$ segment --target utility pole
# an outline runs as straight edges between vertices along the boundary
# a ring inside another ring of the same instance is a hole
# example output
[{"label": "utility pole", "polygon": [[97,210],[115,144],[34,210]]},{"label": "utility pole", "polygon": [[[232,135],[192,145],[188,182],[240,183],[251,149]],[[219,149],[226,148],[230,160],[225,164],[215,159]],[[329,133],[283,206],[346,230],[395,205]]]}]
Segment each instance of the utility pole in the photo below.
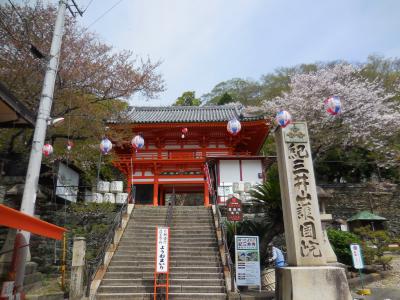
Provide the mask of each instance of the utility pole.
[{"label": "utility pole", "polygon": [[[55,82],[57,73],[61,47],[67,3],[68,0],[60,0],[58,10],[51,46],[49,59],[43,85],[32,145],[29,161],[20,211],[30,216],[34,215],[35,205],[42,158],[42,150],[45,140],[48,120],[49,122],[53,98]],[[13,267],[15,271],[15,287],[14,291],[18,294],[23,292],[23,284],[25,273],[25,269],[28,251],[28,247],[30,239],[30,232],[22,231],[18,230],[15,240],[14,249]]]}]

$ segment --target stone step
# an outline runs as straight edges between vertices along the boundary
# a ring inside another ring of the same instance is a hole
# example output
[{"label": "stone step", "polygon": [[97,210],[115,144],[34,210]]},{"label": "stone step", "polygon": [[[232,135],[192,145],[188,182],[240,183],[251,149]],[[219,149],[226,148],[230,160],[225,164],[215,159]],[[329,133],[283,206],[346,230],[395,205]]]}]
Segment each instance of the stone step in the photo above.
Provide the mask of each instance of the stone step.
[{"label": "stone step", "polygon": [[138,220],[154,220],[165,221],[167,217],[162,215],[152,215],[136,214],[138,215],[133,215],[133,220],[137,221]]},{"label": "stone step", "polygon": [[[202,259],[207,259],[204,257],[219,257],[218,249],[216,248],[212,248],[214,249],[202,250],[204,251],[194,250],[175,250],[177,249],[170,250],[170,254],[171,258],[174,257],[198,257]],[[155,256],[155,250],[153,251],[146,251],[126,250],[122,250],[122,252],[118,250],[118,254],[115,255],[115,257],[119,257],[120,255],[124,257],[134,257],[140,259],[141,257],[145,257],[154,258]]]},{"label": "stone step", "polygon": [[[189,267],[181,266],[177,267],[173,266],[171,267],[170,268],[170,273],[172,274],[189,273],[193,272],[194,273],[215,273],[222,272],[222,267],[216,267],[218,266],[212,267],[204,266],[196,266],[196,268],[194,268],[190,266]],[[154,272],[154,268],[155,268],[154,264],[150,266],[113,266],[109,265],[107,272]]]},{"label": "stone step", "polygon": [[[207,279],[203,278],[199,279],[186,279],[188,278],[182,279],[170,278],[168,283],[172,286],[179,286],[177,285],[186,286],[224,286],[225,284],[224,280],[220,279]],[[153,277],[131,279],[133,278],[115,279],[105,279],[100,283],[105,286],[127,286],[131,285],[138,286],[142,285],[145,286],[150,286],[154,287],[154,274]]]},{"label": "stone step", "polygon": [[[216,246],[196,246],[192,247],[186,246],[187,247],[183,246],[179,247],[171,248],[170,251],[171,255],[175,253],[192,253],[194,256],[198,253],[213,252],[218,251],[218,247]],[[156,250],[154,244],[152,247],[148,246],[144,246],[140,244],[138,244],[134,246],[125,244],[124,246],[120,244],[118,248],[117,252],[122,251],[128,251],[132,253],[155,253]]]},{"label": "stone step", "polygon": [[[199,243],[212,241],[216,241],[216,239],[215,235],[207,234],[209,235],[204,235],[194,236],[190,235],[186,236],[171,236],[170,239],[170,244],[175,243],[184,242],[188,243],[199,242]],[[155,242],[157,236],[153,235],[146,235],[138,236],[140,235],[133,236],[125,235],[121,238],[121,242],[126,241],[144,242],[148,243],[151,242]]]},{"label": "stone step", "polygon": [[197,224],[199,223],[204,224],[213,222],[213,220],[209,218],[202,218],[193,217],[189,218],[172,218],[171,223],[172,224],[190,223]]},{"label": "stone step", "polygon": [[172,215],[172,219],[187,219],[191,218],[202,219],[212,219],[212,215],[211,215],[208,213],[200,214],[197,213],[193,214],[174,214]]},{"label": "stone step", "polygon": [[[149,224],[142,224],[130,223],[126,228],[126,230],[140,230],[149,231],[154,230],[155,232],[156,226],[157,225]],[[214,228],[214,224],[194,224],[192,225],[188,225],[187,227],[183,228],[178,228],[170,226],[170,229],[173,230],[198,230]]]},{"label": "stone step", "polygon": [[[226,293],[169,293],[169,299],[174,300],[174,299],[185,300],[226,300]],[[102,293],[96,295],[96,299],[105,300],[112,300],[119,299],[124,300],[128,299],[133,300],[154,300],[154,293]]]},{"label": "stone step", "polygon": [[[194,234],[185,232],[175,232],[171,231],[170,233],[170,237],[171,239],[180,238],[190,239],[191,238],[202,238],[215,237],[215,232],[211,231],[202,231],[204,232]],[[143,232],[138,232],[134,233],[130,232],[126,232],[123,237],[129,238],[144,239],[151,238],[155,238],[156,234],[155,230],[154,232],[147,232],[149,233]]]},{"label": "stone step", "polygon": [[[186,232],[183,230],[177,231],[171,230],[170,233],[171,238],[176,237],[193,237],[210,236],[214,236],[216,235],[215,231],[211,230],[207,230],[190,232]],[[154,230],[150,231],[128,231],[124,233],[124,237],[138,237],[138,238],[142,237],[146,238],[151,237],[155,237],[156,235],[156,231]]]},{"label": "stone step", "polygon": [[[213,247],[211,246],[218,247],[217,240],[213,240],[209,239],[211,240],[205,240],[187,241],[181,240],[183,241],[171,241],[170,246],[170,248],[184,248],[189,247],[204,246]],[[150,240],[146,241],[136,241],[128,239],[121,239],[120,244],[122,246],[126,246],[130,247],[135,248],[135,246],[146,247],[150,249],[155,247],[155,240],[153,241]]]},{"label": "stone step", "polygon": [[[210,255],[197,256],[185,254],[176,255],[178,254],[172,254],[169,259],[173,262],[182,260],[185,261],[190,261],[188,260],[200,262],[207,261],[220,261],[218,254]],[[155,259],[155,255],[141,254],[124,254],[118,253],[113,256],[112,261],[116,261],[138,260],[143,261],[153,261],[153,263]]]},{"label": "stone step", "polygon": [[[154,269],[153,272],[107,272],[104,277],[104,279],[154,279]],[[219,273],[221,272],[215,273],[202,273],[183,272],[179,273],[170,273],[169,278],[172,279],[207,279],[214,280],[223,279],[223,274]]]},{"label": "stone step", "polygon": [[[173,285],[169,285],[169,292],[172,293],[225,293],[225,286],[191,286]],[[98,293],[129,293],[148,292],[150,293],[154,291],[154,286],[141,286],[129,285],[113,286],[101,285],[98,289]]]},{"label": "stone step", "polygon": [[[200,236],[194,236],[188,235],[190,236],[171,236],[169,240],[171,244],[176,243],[174,244],[184,243],[182,242],[191,243],[198,243],[214,241],[216,240],[216,236],[214,235]],[[136,244],[139,243],[144,245],[151,244],[155,244],[156,239],[156,235],[150,236],[139,236],[127,235],[123,235],[121,239],[121,243],[131,242]]]},{"label": "stone step", "polygon": [[[153,266],[153,268],[155,264],[155,260],[125,260],[127,261],[119,260],[113,260],[110,262],[110,266],[119,266],[124,267],[122,266],[133,267],[142,267]],[[198,261],[185,260],[181,260],[177,261],[170,260],[169,265],[171,267],[196,267],[200,264],[199,263]],[[217,267],[222,265],[219,261],[205,261],[201,262],[201,266],[208,267]]]},{"label": "stone step", "polygon": [[192,226],[200,226],[198,227],[205,226],[211,227],[215,224],[213,222],[209,221],[200,222],[193,220],[195,221],[177,221],[176,223],[174,220],[170,226],[170,228],[183,229],[189,228]]},{"label": "stone step", "polygon": [[[214,222],[210,208],[200,206],[188,207],[173,207],[172,221],[170,225],[170,280],[169,299],[226,299],[223,270],[219,254]],[[155,248],[156,238],[155,234],[157,226],[164,226],[167,214],[167,207],[136,206],[112,260],[97,292],[96,299],[153,299]]]},{"label": "stone step", "polygon": [[[212,216],[210,211],[201,210],[187,211],[179,211],[173,210],[172,215],[173,216],[189,216],[187,215],[194,216]],[[162,215],[166,216],[168,215],[168,211],[145,211],[137,210],[139,211],[134,210],[133,213],[133,215]]]}]

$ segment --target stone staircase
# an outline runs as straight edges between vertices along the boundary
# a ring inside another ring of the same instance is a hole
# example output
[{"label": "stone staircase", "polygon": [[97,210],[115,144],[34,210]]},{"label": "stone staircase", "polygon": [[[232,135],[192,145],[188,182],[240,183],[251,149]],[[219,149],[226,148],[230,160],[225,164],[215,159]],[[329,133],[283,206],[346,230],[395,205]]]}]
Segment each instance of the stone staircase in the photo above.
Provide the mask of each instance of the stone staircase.
[{"label": "stone staircase", "polygon": [[[169,299],[226,299],[226,292],[222,266],[220,258],[211,209],[199,206],[174,206],[170,236],[170,266]],[[134,211],[105,275],[97,291],[95,299],[153,299],[155,258],[155,226],[160,225],[165,225],[167,207],[142,207],[136,206]]]}]

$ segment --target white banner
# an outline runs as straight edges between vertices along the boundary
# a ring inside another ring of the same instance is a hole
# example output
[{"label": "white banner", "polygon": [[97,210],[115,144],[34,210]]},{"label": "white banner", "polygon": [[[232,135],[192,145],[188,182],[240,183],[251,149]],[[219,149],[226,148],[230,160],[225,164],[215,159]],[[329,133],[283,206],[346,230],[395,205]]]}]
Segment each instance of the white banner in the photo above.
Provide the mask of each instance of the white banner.
[{"label": "white banner", "polygon": [[364,264],[363,260],[362,253],[360,245],[356,244],[351,244],[350,247],[352,255],[354,269],[362,269],[364,268]]},{"label": "white banner", "polygon": [[259,245],[259,240],[258,236],[235,236],[235,248],[236,282],[238,286],[246,286],[250,285],[261,286],[260,275],[260,268]]},{"label": "white banner", "polygon": [[63,163],[59,163],[57,178],[56,195],[68,201],[75,202],[77,201],[78,190],[79,184],[79,174]]},{"label": "white banner", "polygon": [[157,227],[156,248],[157,249],[156,256],[156,273],[166,273],[168,272],[169,264],[169,252],[168,254],[169,248],[169,227]]},{"label": "white banner", "polygon": [[222,197],[226,196],[226,197],[233,194],[233,187],[231,186],[218,186],[218,196]]}]

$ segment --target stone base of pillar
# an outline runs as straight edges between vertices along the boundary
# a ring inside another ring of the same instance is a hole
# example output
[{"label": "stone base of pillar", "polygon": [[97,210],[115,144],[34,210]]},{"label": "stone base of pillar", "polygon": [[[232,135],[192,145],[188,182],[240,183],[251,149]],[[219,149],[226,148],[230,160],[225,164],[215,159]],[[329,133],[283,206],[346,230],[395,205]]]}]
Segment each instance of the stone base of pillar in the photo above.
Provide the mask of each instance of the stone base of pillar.
[{"label": "stone base of pillar", "polygon": [[348,282],[343,268],[328,266],[312,266],[310,267],[292,267],[278,268],[276,271],[276,295],[275,299],[280,300],[351,300],[353,299],[350,292]]}]

